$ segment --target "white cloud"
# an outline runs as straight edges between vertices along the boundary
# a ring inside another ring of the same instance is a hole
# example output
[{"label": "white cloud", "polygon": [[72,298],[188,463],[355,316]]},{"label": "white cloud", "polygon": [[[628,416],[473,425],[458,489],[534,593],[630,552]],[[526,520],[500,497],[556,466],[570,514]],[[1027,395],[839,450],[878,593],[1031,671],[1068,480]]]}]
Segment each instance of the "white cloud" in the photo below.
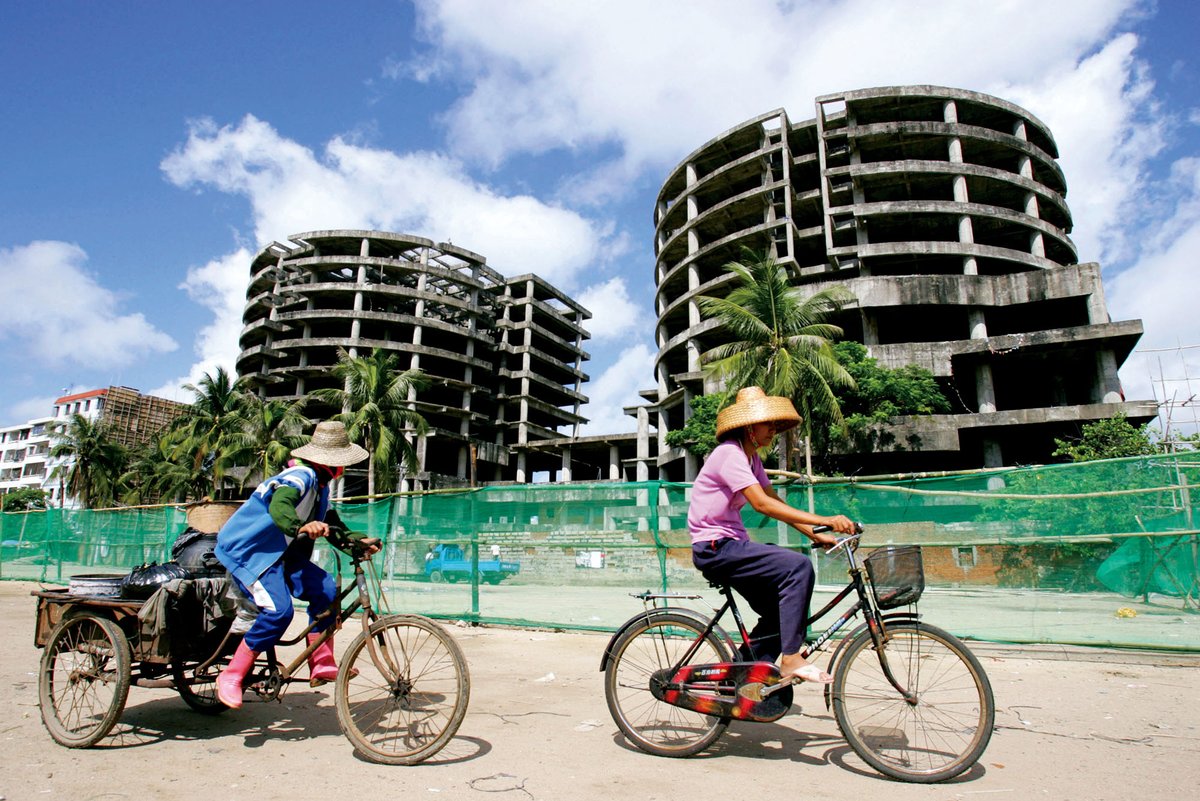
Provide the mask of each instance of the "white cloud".
[{"label": "white cloud", "polygon": [[533,272],[568,290],[574,286],[578,273],[599,260],[603,228],[578,214],[526,195],[504,196],[470,178],[457,161],[431,152],[401,154],[358,146],[338,136],[329,142],[322,157],[277,133],[269,124],[247,115],[237,126],[218,127],[208,120],[193,125],[186,142],[163,161],[162,168],[170,180],[180,186],[208,186],[250,199],[257,242],[263,244],[311,229],[362,228],[401,232],[454,243],[486,256],[490,266],[509,275]]},{"label": "white cloud", "polygon": [[6,424],[12,424],[18,421],[23,422],[39,418],[50,416],[55,402],[62,395],[56,395],[28,398],[13,404],[5,412],[7,416]]},{"label": "white cloud", "polygon": [[[501,4],[481,4],[467,0],[432,0],[418,4],[422,29],[433,50],[416,57],[406,76],[424,80],[448,79],[471,88],[444,116],[445,131],[454,153],[493,167],[515,154],[562,150],[599,153],[617,150],[585,176],[568,175],[563,182],[588,202],[623,190],[647,168],[669,167],[714,135],[748,118],[782,105],[797,122],[813,117],[815,96],[868,86],[931,83],[978,89],[1069,83],[1078,65],[1123,18],[1140,7],[1138,0],[1077,0],[1047,4],[1034,0],[988,4],[930,0],[917,5],[872,0],[774,2],[770,0],[681,0],[647,3],[636,0],[609,0],[599,14],[595,5],[514,0]],[[982,30],[996,47],[980,47]],[[1095,133],[1103,140],[1111,135],[1103,127]]]},{"label": "white cloud", "polygon": [[224,367],[230,375],[236,375],[236,359],[239,352],[238,340],[242,327],[242,316],[246,301],[246,288],[252,254],[247,249],[240,249],[199,267],[189,269],[186,279],[180,286],[192,300],[212,311],[213,320],[200,331],[195,342],[197,360],[187,375],[168,381],[147,394],[191,403],[192,394],[182,388],[184,384],[197,385],[205,374],[215,374],[218,367]]},{"label": "white cloud", "polygon": [[[1193,394],[1200,395],[1200,318],[1196,311],[1196,277],[1200,269],[1200,186],[1200,158],[1190,157],[1174,163],[1170,184],[1174,192],[1174,213],[1146,232],[1142,241],[1143,248],[1133,265],[1106,283],[1111,316],[1115,319],[1142,318],[1145,332],[1136,352],[1121,371],[1126,393],[1130,399],[1153,399],[1179,402],[1188,401]],[[1191,422],[1199,398],[1171,414]]]},{"label": "white cloud", "polygon": [[612,365],[598,378],[594,378],[586,387],[589,403],[581,413],[591,421],[580,430],[583,436],[627,432],[636,429],[636,423],[621,410],[626,406],[642,405],[644,401],[637,392],[645,385],[648,377],[654,375],[652,370],[654,354],[645,344],[639,344],[624,350]]},{"label": "white cloud", "polygon": [[1068,182],[1067,202],[1079,227],[1073,234],[1082,261],[1100,261],[1105,264],[1132,256],[1129,234],[1122,223],[1141,216],[1134,204],[1144,202],[1146,164],[1162,150],[1168,121],[1154,100],[1145,64],[1135,57],[1136,37],[1127,34],[1116,38],[1072,69],[1061,70],[1031,84],[997,87],[996,93],[1034,112],[1051,129],[1061,153],[1060,162]]},{"label": "white cloud", "polygon": [[48,368],[69,364],[84,368],[102,370],[124,366],[151,355],[170,352],[178,347],[172,338],[156,328],[140,313],[121,313],[122,297],[103,286],[84,267],[88,256],[78,245],[55,241],[36,241],[27,245],[0,249],[0,283],[8,300],[0,317],[0,341],[6,342],[6,347],[21,349],[29,360],[43,360]]},{"label": "white cloud", "polygon": [[635,338],[650,338],[653,330],[654,321],[644,317],[645,310],[641,308],[630,298],[626,282],[623,278],[615,277],[606,282],[588,287],[578,297],[579,302],[592,313],[593,317],[585,324],[596,341],[622,340],[626,343]]}]

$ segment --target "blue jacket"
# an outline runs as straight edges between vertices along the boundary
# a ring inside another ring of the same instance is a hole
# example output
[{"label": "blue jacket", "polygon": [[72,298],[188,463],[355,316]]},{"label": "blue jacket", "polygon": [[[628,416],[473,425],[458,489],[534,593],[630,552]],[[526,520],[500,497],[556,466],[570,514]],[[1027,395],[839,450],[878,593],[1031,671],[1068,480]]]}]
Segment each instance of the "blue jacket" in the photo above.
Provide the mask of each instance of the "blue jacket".
[{"label": "blue jacket", "polygon": [[329,488],[318,483],[316,472],[306,465],[299,464],[263,481],[254,492],[219,530],[215,554],[222,564],[248,589],[264,572],[282,558],[295,533],[282,531],[272,518],[269,511],[272,496],[277,488],[284,486],[292,487],[301,493],[296,512],[301,521],[324,520],[329,510]]}]

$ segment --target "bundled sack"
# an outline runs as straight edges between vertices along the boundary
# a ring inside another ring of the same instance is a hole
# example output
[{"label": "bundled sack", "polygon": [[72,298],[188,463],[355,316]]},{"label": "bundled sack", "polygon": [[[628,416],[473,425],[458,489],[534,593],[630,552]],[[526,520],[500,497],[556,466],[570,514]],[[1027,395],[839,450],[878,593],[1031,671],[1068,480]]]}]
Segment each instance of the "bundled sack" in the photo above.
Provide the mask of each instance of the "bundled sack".
[{"label": "bundled sack", "polygon": [[220,578],[226,574],[226,570],[216,557],[215,552],[218,536],[214,533],[207,533],[190,528],[177,538],[172,547],[172,559],[185,569],[191,578]]},{"label": "bundled sack", "polygon": [[189,578],[189,574],[181,565],[171,562],[160,564],[154,563],[144,564],[133,569],[123,581],[121,591],[121,597],[129,599],[146,600],[163,585],[173,580]]}]

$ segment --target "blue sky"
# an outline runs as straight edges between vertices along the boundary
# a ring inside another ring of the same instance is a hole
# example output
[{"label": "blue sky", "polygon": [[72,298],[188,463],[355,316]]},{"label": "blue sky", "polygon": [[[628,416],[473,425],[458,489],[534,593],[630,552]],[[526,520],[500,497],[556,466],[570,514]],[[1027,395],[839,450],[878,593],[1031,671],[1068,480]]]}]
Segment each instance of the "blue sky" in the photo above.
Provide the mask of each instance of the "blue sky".
[{"label": "blue sky", "polygon": [[[1156,350],[1200,343],[1195,274],[1200,244],[1200,15],[1194,2],[1129,0],[913,0],[732,0],[564,2],[453,0],[326,2],[6,2],[0,6],[0,309],[0,425],[44,415],[59,394],[115,384],[186,400],[179,387],[221,364],[233,368],[248,261],[263,245],[309,229],[372,228],[410,233],[470,248],[506,275],[537,271],[593,309],[587,434],[633,429],[620,410],[654,382],[652,206],[663,177],[692,149],[744,119],[780,106],[795,120],[809,119],[816,95],[870,86],[927,83],[987,92],[1018,103],[1049,124],[1059,143],[1081,260],[1102,263],[1112,318],[1144,320],[1143,350],[1121,370],[1127,397],[1184,400],[1188,386],[1200,393],[1200,349]],[[1190,405],[1173,409],[1173,423],[1193,419]]]}]

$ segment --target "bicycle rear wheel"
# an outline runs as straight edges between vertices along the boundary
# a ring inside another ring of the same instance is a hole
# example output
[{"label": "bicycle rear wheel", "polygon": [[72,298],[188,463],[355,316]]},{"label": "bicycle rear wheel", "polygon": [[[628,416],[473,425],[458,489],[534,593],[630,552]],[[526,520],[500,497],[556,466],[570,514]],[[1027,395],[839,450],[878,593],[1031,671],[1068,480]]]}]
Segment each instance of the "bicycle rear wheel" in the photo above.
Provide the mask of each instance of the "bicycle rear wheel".
[{"label": "bicycle rear wheel", "polygon": [[470,684],[466,661],[457,643],[434,621],[415,615],[392,615],[374,622],[368,632],[360,633],[346,651],[337,677],[335,697],[338,720],[344,734],[364,757],[374,762],[393,765],[414,765],[437,753],[456,734],[468,707]]},{"label": "bicycle rear wheel", "polygon": [[872,767],[893,778],[916,783],[933,783],[957,776],[977,762],[989,742],[994,722],[994,701],[990,684],[978,660],[956,637],[938,628],[917,621],[893,622],[887,626],[888,639],[883,654],[895,679],[915,696],[915,704],[904,699],[885,677],[869,631],[864,630],[851,641],[836,666],[831,698],[838,725],[852,749]]},{"label": "bicycle rear wheel", "polygon": [[90,747],[106,736],[118,720],[126,701],[131,679],[131,650],[124,632],[114,621],[88,613],[61,620],[50,634],[42,655],[39,674],[39,704],[43,723],[53,739],[61,745],[74,748]]},{"label": "bicycle rear wheel", "polygon": [[171,669],[175,688],[184,702],[195,711],[208,715],[217,715],[228,709],[218,698],[216,688],[217,671],[199,677],[195,675],[195,664],[181,660],[172,662]]},{"label": "bicycle rear wheel", "polygon": [[[639,621],[626,630],[615,642],[605,673],[605,694],[610,713],[626,739],[643,751],[659,756],[676,757],[690,756],[707,748],[719,738],[729,724],[729,719],[706,715],[658,700],[651,692],[650,679],[656,672],[673,667],[691,645],[701,637],[705,628],[688,616],[664,612]],[[730,661],[729,650],[721,639],[710,631],[688,664],[704,664]]]}]

